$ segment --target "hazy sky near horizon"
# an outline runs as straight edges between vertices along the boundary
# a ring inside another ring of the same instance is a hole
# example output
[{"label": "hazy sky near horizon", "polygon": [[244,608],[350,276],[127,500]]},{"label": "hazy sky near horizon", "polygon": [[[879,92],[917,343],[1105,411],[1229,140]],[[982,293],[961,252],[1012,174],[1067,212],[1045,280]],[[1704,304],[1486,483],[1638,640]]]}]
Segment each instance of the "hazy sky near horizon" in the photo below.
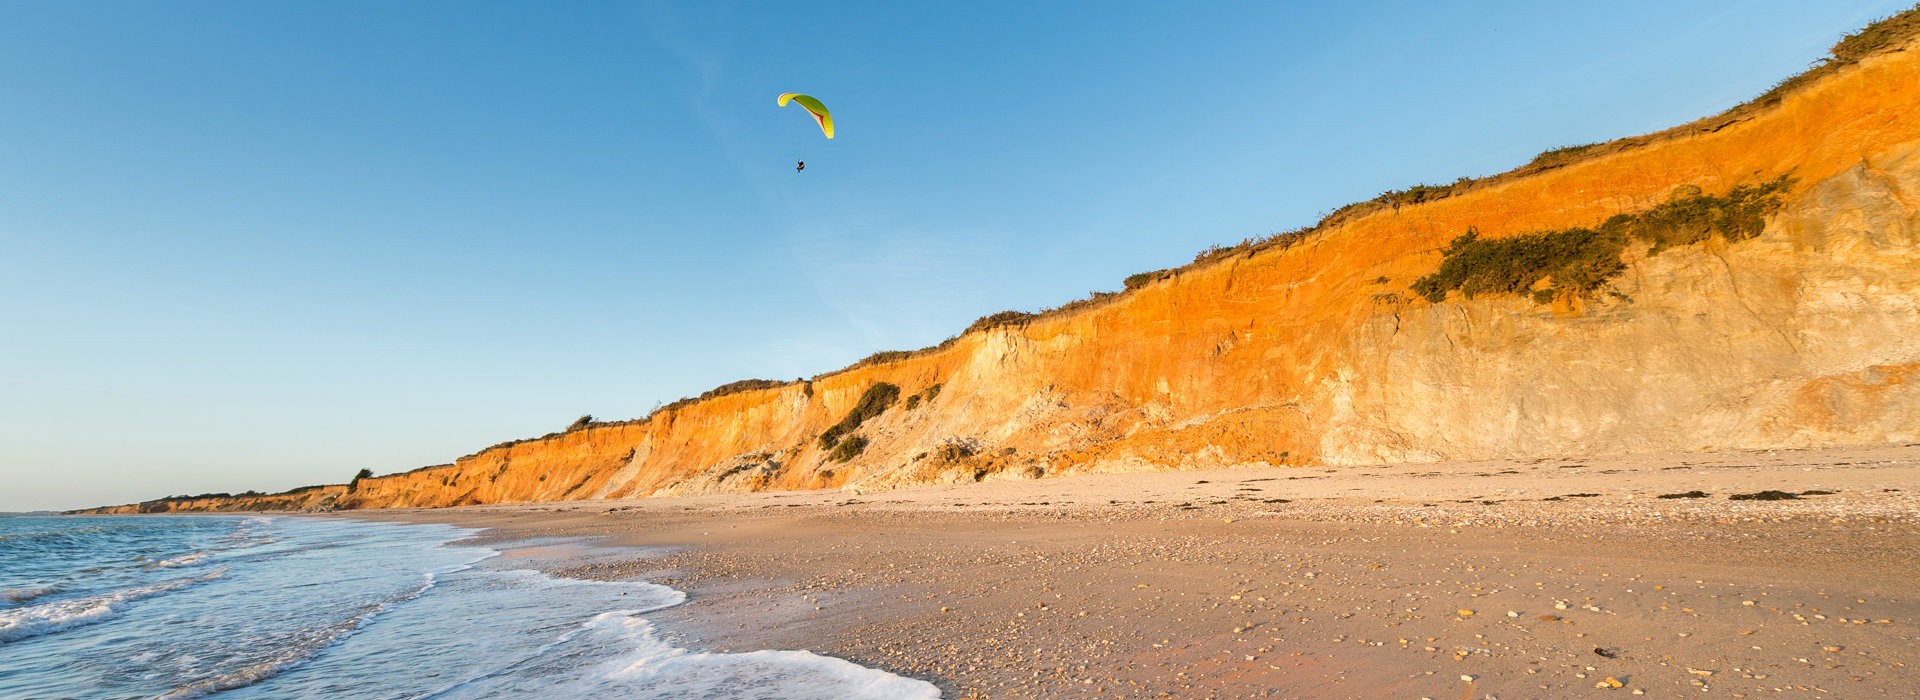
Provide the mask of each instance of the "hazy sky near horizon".
[{"label": "hazy sky near horizon", "polygon": [[[497,441],[555,431],[583,413],[618,420],[734,379],[811,377],[877,351],[933,345],[988,312],[1045,308],[1119,285],[1127,274],[1181,264],[1205,247],[1310,224],[1326,211],[1385,190],[1509,170],[1546,148],[1643,133],[1721,111],[1810,66],[1841,34],[1908,6],[1903,2],[1340,3],[1204,2],[972,3],[0,2],[0,484],[0,510],[78,507],[208,491],[276,490],[440,463]],[[839,135],[827,142],[799,109],[774,106],[780,91],[810,92],[834,110]]]}]

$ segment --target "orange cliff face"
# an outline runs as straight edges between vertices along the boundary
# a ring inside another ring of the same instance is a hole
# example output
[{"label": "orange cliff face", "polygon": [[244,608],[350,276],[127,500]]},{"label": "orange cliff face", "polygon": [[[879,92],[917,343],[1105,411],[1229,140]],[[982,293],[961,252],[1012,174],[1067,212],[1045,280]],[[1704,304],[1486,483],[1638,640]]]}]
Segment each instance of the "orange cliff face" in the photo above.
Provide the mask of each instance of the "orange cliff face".
[{"label": "orange cliff face", "polygon": [[[1101,305],[965,335],[947,346],[798,383],[719,396],[663,411],[644,421],[591,427],[487,450],[451,465],[368,479],[319,508],[423,507],[785,489],[880,488],[1083,472],[1313,463],[1340,464],[1859,444],[1920,439],[1920,124],[1920,45],[1863,59],[1738,120],[1526,176],[1501,179],[1451,197],[1356,217],[1290,247],[1253,250],[1155,282]],[[1408,291],[1413,281],[1436,270],[1446,244],[1472,227],[1485,238],[1599,223],[1611,215],[1646,210],[1684,185],[1715,193],[1782,175],[1795,178],[1782,207],[1758,238],[1628,254],[1613,297],[1542,304],[1509,295],[1429,302]],[[880,383],[896,385],[902,399],[852,432],[868,444],[847,462],[835,461],[816,439]]]},{"label": "orange cliff face", "polygon": [[327,485],[300,488],[277,494],[244,494],[236,495],[212,494],[192,497],[159,499],[141,503],[82,510],[73,513],[96,514],[147,514],[203,512],[264,511],[308,511],[332,509],[337,499],[348,490],[345,485]]}]

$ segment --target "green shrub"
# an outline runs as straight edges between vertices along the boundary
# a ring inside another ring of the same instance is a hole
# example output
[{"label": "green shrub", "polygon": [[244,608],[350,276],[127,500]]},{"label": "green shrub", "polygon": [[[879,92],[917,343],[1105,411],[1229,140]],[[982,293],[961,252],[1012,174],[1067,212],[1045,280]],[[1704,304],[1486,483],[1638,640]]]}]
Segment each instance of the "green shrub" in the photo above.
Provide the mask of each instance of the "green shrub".
[{"label": "green shrub", "polygon": [[1415,282],[1411,289],[1431,301],[1443,301],[1449,291],[1459,289],[1469,298],[1489,294],[1514,294],[1528,290],[1544,279],[1552,278],[1554,292],[1590,293],[1625,268],[1621,258],[1626,239],[1616,231],[1611,234],[1584,228],[1529,233],[1496,240],[1480,240],[1476,231],[1471,230],[1453,241],[1443,252],[1444,257],[1440,270]]},{"label": "green shrub", "polygon": [[1606,144],[1598,142],[1553,148],[1540,153],[1523,167],[1530,168],[1545,168],[1568,164],[1579,160],[1597,148]]},{"label": "green shrub", "polygon": [[898,399],[900,391],[896,385],[882,382],[870,386],[863,394],[856,406],[840,421],[823,432],[818,439],[821,449],[833,449],[841,442],[843,438],[859,428],[862,423],[881,414]]},{"label": "green shrub", "polygon": [[859,435],[853,435],[840,442],[828,455],[831,460],[844,463],[861,454],[869,443],[868,439]]},{"label": "green shrub", "polygon": [[1072,312],[1101,305],[1119,295],[1120,293],[1091,290],[1086,298],[1072,301],[1040,312],[1037,316],[1045,316]]},{"label": "green shrub", "polygon": [[733,394],[762,389],[775,388],[803,381],[787,382],[777,380],[749,379],[728,383],[702,393],[696,397],[684,397],[657,407],[650,412],[648,417],[663,412],[675,411],[705,400]]},{"label": "green shrub", "polygon": [[912,351],[893,350],[876,352],[855,363],[854,367],[871,366],[906,359],[913,355]]},{"label": "green shrub", "polygon": [[1892,16],[1875,22],[1860,30],[1846,35],[1829,49],[1834,61],[1842,63],[1852,63],[1872,54],[1904,44],[1908,39],[1920,32],[1920,5]]},{"label": "green shrub", "polygon": [[1782,203],[1778,195],[1792,183],[1788,177],[1784,176],[1763,183],[1735,187],[1722,197],[1704,196],[1697,188],[1683,189],[1670,199],[1630,219],[1628,230],[1632,237],[1652,244],[1648,254],[1656,254],[1664,249],[1702,242],[1716,234],[1727,240],[1736,242],[1758,236],[1764,228],[1766,217],[1778,210]]},{"label": "green shrub", "polygon": [[156,503],[168,501],[179,501],[200,500],[223,499],[233,498],[233,494],[226,492],[213,492],[194,495],[172,495],[144,502],[142,503]]},{"label": "green shrub", "polygon": [[908,397],[906,403],[906,408],[910,410],[914,409],[923,403],[931,403],[939,394],[944,385],[936,383],[917,393]]},{"label": "green shrub", "polygon": [[1023,324],[1037,315],[1030,313],[1008,310],[981,317],[967,327],[962,335],[983,331],[998,327]]},{"label": "green shrub", "polygon": [[1378,196],[1372,201],[1396,207],[1423,203],[1447,198],[1464,191],[1473,181],[1468,178],[1463,177],[1448,185],[1438,185],[1418,184],[1403,190],[1389,191]]},{"label": "green shrub", "polygon": [[1674,246],[1697,244],[1713,236],[1736,242],[1757,236],[1764,228],[1766,218],[1781,206],[1780,194],[1793,182],[1784,176],[1763,183],[1735,187],[1723,196],[1703,195],[1697,188],[1678,190],[1671,199],[1639,214],[1616,215],[1596,228],[1576,228],[1531,232],[1494,240],[1482,240],[1473,228],[1444,248],[1441,268],[1413,283],[1412,291],[1435,303],[1444,300],[1450,291],[1459,290],[1468,298],[1490,294],[1528,294],[1537,302],[1546,303],[1563,294],[1592,296],[1626,268],[1622,256],[1630,240],[1650,244],[1649,255]]},{"label": "green shrub", "polygon": [[1173,273],[1169,270],[1164,269],[1134,274],[1127,277],[1123,283],[1125,289],[1130,290],[1139,288],[1156,281],[1172,277]]},{"label": "green shrub", "polygon": [[1201,251],[1195,255],[1193,262],[1197,264],[1225,258],[1248,249],[1248,246],[1225,246],[1214,244]]}]

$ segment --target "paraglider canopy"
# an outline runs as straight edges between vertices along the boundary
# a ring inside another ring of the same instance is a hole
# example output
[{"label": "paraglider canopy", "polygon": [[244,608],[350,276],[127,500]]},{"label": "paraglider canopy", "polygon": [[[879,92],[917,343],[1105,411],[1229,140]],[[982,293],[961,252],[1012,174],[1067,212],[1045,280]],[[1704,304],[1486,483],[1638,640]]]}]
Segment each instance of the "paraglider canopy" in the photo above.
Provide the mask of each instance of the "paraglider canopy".
[{"label": "paraglider canopy", "polygon": [[777,97],[778,105],[784,107],[790,102],[796,103],[803,107],[817,122],[826,138],[830,139],[834,138],[834,126],[833,121],[826,107],[818,100],[810,96],[797,93],[783,93]]}]

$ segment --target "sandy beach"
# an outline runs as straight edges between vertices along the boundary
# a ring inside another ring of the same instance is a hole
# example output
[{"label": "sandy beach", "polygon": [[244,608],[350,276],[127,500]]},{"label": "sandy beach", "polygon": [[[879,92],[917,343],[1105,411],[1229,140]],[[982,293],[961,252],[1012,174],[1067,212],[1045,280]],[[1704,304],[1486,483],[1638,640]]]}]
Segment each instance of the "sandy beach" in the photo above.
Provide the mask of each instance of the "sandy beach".
[{"label": "sandy beach", "polygon": [[831,491],[364,512],[352,516],[490,527],[481,539],[496,542],[552,537],[590,537],[602,545],[646,548],[622,557],[557,566],[566,576],[657,581],[689,592],[690,603],[650,616],[685,646],[720,650],[805,649],[932,681],[950,698],[1214,698],[1913,697],[1920,687],[1920,446],[1356,467],[1309,467],[1099,475],[862,493]]}]

